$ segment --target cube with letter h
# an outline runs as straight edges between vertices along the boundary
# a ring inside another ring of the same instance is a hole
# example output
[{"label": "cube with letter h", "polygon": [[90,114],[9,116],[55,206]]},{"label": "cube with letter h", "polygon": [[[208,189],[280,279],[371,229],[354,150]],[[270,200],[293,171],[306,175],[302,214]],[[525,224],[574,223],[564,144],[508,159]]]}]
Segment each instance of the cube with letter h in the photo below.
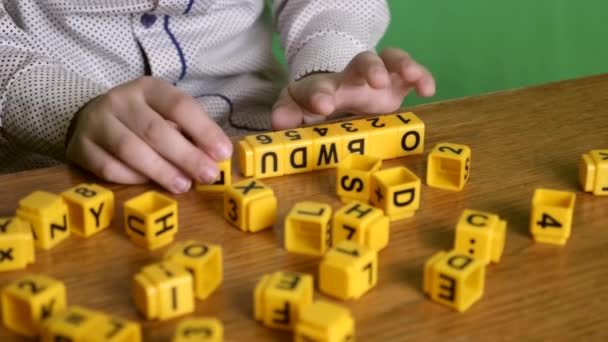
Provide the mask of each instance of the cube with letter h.
[{"label": "cube with letter h", "polygon": [[483,293],[485,278],[485,265],[483,261],[469,255],[455,251],[446,252],[440,251],[435,254],[425,263],[424,270],[423,290],[432,300],[450,307],[460,312],[464,312],[475,302],[480,299]]},{"label": "cube with letter h", "polygon": [[272,189],[260,181],[253,179],[246,179],[231,185],[224,194],[224,216],[226,220],[243,231],[255,232],[272,226],[276,222],[277,200]]},{"label": "cube with letter h", "polygon": [[225,191],[227,187],[231,184],[232,180],[231,176],[231,172],[232,164],[230,158],[223,161],[217,162],[219,170],[219,174],[217,179],[214,183],[210,184],[206,184],[196,183],[194,188],[198,191],[205,192],[221,192]]},{"label": "cube with letter h", "polygon": [[506,221],[502,220],[494,214],[466,209],[461,216],[456,227],[456,232],[454,250],[466,254],[473,256],[481,260],[486,264],[491,262],[498,263],[504,250],[506,231]]},{"label": "cube with letter h", "polygon": [[7,218],[0,218],[0,271],[6,271],[24,268],[30,263],[35,262],[35,256],[33,236],[30,228],[29,223],[16,217],[11,217]]},{"label": "cube with letter h", "polygon": [[285,220],[285,249],[292,252],[314,255],[321,255],[325,253],[326,249],[330,247],[332,242],[331,227],[329,224],[331,218],[332,208],[328,204],[316,202],[298,202],[291,210],[288,214]]},{"label": "cube with letter h", "polygon": [[254,313],[255,319],[268,327],[286,330],[292,330],[298,321],[300,312],[303,308],[312,303],[314,288],[312,276],[302,273],[280,271],[270,274],[264,275],[255,287],[254,296]]},{"label": "cube with letter h", "polygon": [[70,220],[67,206],[60,196],[50,193],[42,191],[35,191],[19,201],[19,207],[16,212],[16,216],[23,220],[28,221],[31,226],[33,236],[36,247],[44,249],[50,249],[70,236]]},{"label": "cube with letter h", "polygon": [[530,229],[535,241],[545,243],[561,245],[565,245],[571,233],[572,221],[576,195],[571,192],[546,189],[536,189],[533,197],[532,210],[530,222]]},{"label": "cube with letter h", "polygon": [[382,210],[361,202],[355,201],[347,204],[336,212],[333,219],[332,229],[333,245],[335,245],[339,242],[345,240],[350,240],[366,246],[376,251],[380,250],[387,246],[389,239],[390,220],[383,214]]},{"label": "cube with letter h", "polygon": [[2,316],[5,326],[9,329],[19,334],[30,337],[38,336],[40,333],[40,325],[41,321],[52,316],[66,308],[66,289],[63,283],[53,278],[42,275],[29,275],[15,281],[7,286],[2,291]]},{"label": "cube with letter h", "polygon": [[357,200],[363,202],[368,202],[370,198],[371,180],[372,174],[380,169],[382,164],[382,160],[378,158],[364,155],[354,154],[349,154],[338,164],[336,175],[337,175],[336,182],[337,193],[341,200],[346,203],[352,200]]},{"label": "cube with letter h", "polygon": [[193,278],[189,271],[182,266],[171,262],[162,262],[143,267],[134,277],[133,282],[133,288],[136,308],[148,319],[157,319],[164,320],[189,313],[194,312]]},{"label": "cube with letter h", "polygon": [[378,171],[372,174],[371,191],[370,204],[383,210],[384,214],[389,217],[391,221],[405,218],[413,216],[415,211],[419,208],[420,204],[421,190],[421,180],[415,174],[405,167],[396,167]]},{"label": "cube with letter h", "polygon": [[195,297],[202,300],[208,297],[221,283],[223,279],[222,250],[220,246],[196,241],[186,241],[172,247],[165,255],[165,260],[181,265],[191,272],[193,276]]},{"label": "cube with letter h", "polygon": [[109,226],[114,216],[114,195],[112,191],[95,184],[80,184],[60,194],[68,207],[71,226],[71,231],[79,236],[88,237],[100,231]]},{"label": "cube with letter h", "polygon": [[135,244],[145,248],[151,250],[164,246],[172,242],[178,230],[178,215],[177,202],[172,199],[154,191],[150,191],[124,202],[124,222],[126,233]]},{"label": "cube with letter h", "polygon": [[595,195],[608,195],[608,149],[603,150],[593,150],[582,155],[579,165],[579,177],[581,185],[584,191],[591,192]]},{"label": "cube with letter h", "polygon": [[470,177],[471,167],[471,151],[469,147],[465,145],[446,143],[441,143],[436,145],[428,156],[427,171],[427,183],[429,186],[448,190],[462,190],[464,186]]},{"label": "cube with letter h", "polygon": [[223,325],[218,319],[207,317],[201,317],[199,318],[189,318],[181,320],[178,324],[172,342],[223,342]]},{"label": "cube with letter h", "polygon": [[327,301],[319,300],[304,308],[301,312],[300,321],[296,324],[294,339],[297,342],[323,341],[350,342],[354,341],[354,321],[348,309],[340,305]]},{"label": "cube with letter h", "polygon": [[357,243],[350,241],[341,241],[326,253],[319,266],[319,289],[325,294],[342,299],[355,299],[361,296],[376,285],[378,276],[377,252],[372,249]]}]

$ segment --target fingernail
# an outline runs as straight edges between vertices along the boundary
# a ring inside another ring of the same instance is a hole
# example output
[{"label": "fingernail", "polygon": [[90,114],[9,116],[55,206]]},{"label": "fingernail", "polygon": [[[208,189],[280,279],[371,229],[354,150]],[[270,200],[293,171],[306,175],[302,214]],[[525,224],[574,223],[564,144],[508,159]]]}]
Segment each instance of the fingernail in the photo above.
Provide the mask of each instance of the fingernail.
[{"label": "fingernail", "polygon": [[191,186],[192,182],[191,180],[183,177],[177,177],[174,182],[174,186],[176,191],[181,193],[189,190]]},{"label": "fingernail", "polygon": [[200,174],[201,182],[208,184],[215,182],[219,174],[219,170],[216,165],[210,165],[202,170]]},{"label": "fingernail", "polygon": [[214,158],[218,161],[222,161],[227,159],[231,156],[233,151],[231,143],[221,143],[216,146],[215,152],[214,150]]}]

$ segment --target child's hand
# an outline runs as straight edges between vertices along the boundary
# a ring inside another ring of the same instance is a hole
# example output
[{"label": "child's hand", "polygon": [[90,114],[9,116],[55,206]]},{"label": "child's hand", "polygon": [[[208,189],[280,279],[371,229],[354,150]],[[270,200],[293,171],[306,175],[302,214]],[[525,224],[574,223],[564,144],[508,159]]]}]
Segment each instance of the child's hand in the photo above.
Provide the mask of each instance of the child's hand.
[{"label": "child's hand", "polygon": [[185,192],[191,187],[191,179],[204,183],[214,182],[219,171],[215,161],[227,159],[232,153],[232,143],[218,125],[208,116],[195,99],[168,83],[152,77],[144,77],[114,88],[87,104],[79,113],[75,119],[74,130],[67,147],[67,158],[107,180],[114,182],[132,184],[153,180],[174,193]]},{"label": "child's hand", "polygon": [[312,74],[288,85],[282,92],[273,109],[272,118],[273,129],[286,129],[296,127],[304,123],[313,123],[324,120],[326,116],[335,113],[374,114],[393,112],[400,107],[403,99],[412,88],[421,96],[429,97],[435,94],[435,83],[431,74],[422,66],[418,64],[404,51],[393,48],[387,48],[379,55],[369,52],[363,52],[356,56],[342,72],[334,73],[322,73]]}]

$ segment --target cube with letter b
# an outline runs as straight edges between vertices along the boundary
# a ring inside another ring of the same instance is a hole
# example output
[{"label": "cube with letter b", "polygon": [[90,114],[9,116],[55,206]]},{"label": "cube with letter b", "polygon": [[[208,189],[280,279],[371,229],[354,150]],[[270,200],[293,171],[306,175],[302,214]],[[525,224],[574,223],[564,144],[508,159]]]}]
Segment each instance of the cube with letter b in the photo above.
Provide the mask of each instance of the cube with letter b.
[{"label": "cube with letter b", "polygon": [[548,189],[536,189],[533,197],[532,210],[530,222],[530,229],[535,241],[545,243],[561,245],[565,245],[571,233],[572,221],[576,195],[572,192],[552,190]]},{"label": "cube with letter b", "polygon": [[239,162],[241,170],[244,176],[248,177],[252,176],[256,178],[262,178],[280,176],[284,174],[284,149],[279,137],[278,133],[273,132],[265,133],[247,136],[239,142]]},{"label": "cube with letter b", "polygon": [[164,246],[172,242],[178,230],[178,210],[176,201],[157,192],[150,191],[124,202],[124,222],[126,233],[135,244],[142,247],[151,250]]},{"label": "cube with letter b", "polygon": [[350,154],[368,155],[369,147],[369,134],[365,124],[362,120],[354,120],[352,121],[348,121],[335,124],[337,126],[342,138],[342,156],[345,157]]},{"label": "cube with letter b", "polygon": [[448,190],[462,190],[464,186],[470,177],[471,167],[471,151],[469,147],[465,145],[446,143],[441,143],[436,145],[429,155],[427,165],[427,183],[429,186]]},{"label": "cube with letter b", "polygon": [[275,222],[277,209],[277,200],[272,189],[260,181],[255,179],[245,179],[230,186],[224,194],[224,218],[230,223],[243,231],[256,232],[263,229],[271,227]]},{"label": "cube with letter b", "polygon": [[485,282],[485,265],[483,261],[472,256],[455,251],[445,252],[440,250],[430,258],[425,264],[424,269],[423,290],[432,300],[455,309],[460,312],[464,312],[467,309],[482,296]]},{"label": "cube with letter b", "polygon": [[23,220],[28,221],[31,227],[36,247],[44,249],[50,249],[70,236],[70,219],[67,206],[60,196],[50,193],[42,191],[35,191],[19,201],[19,207],[16,212],[16,216]]},{"label": "cube with letter b", "polygon": [[114,216],[114,195],[112,191],[95,184],[81,184],[61,193],[61,195],[68,207],[72,232],[83,237],[88,237],[100,231],[109,226]]},{"label": "cube with letter b", "polygon": [[10,217],[8,218],[0,218],[0,271],[6,271],[24,268],[30,263],[35,262],[35,256],[33,236],[29,223],[16,217]]},{"label": "cube with letter b", "polygon": [[339,164],[336,173],[336,185],[337,193],[341,200],[346,203],[352,200],[357,200],[363,202],[368,202],[370,197],[371,182],[372,174],[380,169],[382,165],[382,160],[378,158],[364,155],[354,154],[348,154]]},{"label": "cube with letter b", "polygon": [[370,204],[383,210],[385,215],[389,217],[391,221],[411,217],[420,206],[421,188],[421,180],[415,174],[405,167],[396,167],[374,172],[372,175],[371,187]]},{"label": "cube with letter b", "polygon": [[201,317],[199,318],[189,318],[181,320],[178,324],[172,342],[223,342],[223,325],[218,319],[206,317]]},{"label": "cube with letter b", "polygon": [[280,271],[270,274],[264,275],[260,281],[256,285],[254,293],[254,315],[256,320],[261,322],[268,327],[286,330],[292,330],[298,321],[301,309],[312,303],[314,288],[312,276],[302,273]]}]

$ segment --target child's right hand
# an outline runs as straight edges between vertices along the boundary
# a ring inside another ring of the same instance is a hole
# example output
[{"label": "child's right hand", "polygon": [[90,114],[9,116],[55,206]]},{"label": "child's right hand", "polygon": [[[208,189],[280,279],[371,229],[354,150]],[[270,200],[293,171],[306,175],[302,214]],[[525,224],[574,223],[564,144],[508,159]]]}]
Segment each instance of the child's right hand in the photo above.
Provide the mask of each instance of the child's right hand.
[{"label": "child's right hand", "polygon": [[85,105],[74,119],[72,135],[69,139],[66,154],[68,159],[109,181],[128,184],[142,183],[152,179],[171,192],[178,193],[187,191],[190,187],[193,179],[202,183],[211,183],[217,178],[219,171],[215,161],[227,159],[232,153],[232,145],[230,140],[213,120],[193,98],[165,81],[151,77],[144,77],[116,87]]}]

